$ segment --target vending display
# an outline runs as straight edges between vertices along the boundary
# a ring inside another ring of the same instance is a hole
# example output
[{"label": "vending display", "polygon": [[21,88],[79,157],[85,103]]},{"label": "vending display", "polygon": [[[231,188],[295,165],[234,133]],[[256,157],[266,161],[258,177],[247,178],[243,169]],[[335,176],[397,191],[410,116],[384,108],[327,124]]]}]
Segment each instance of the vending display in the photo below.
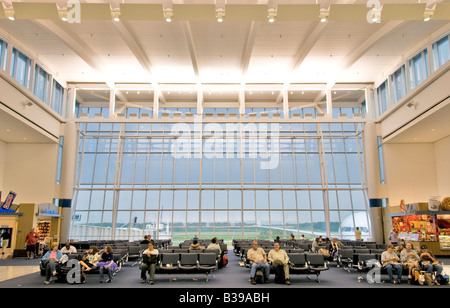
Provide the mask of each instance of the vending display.
[{"label": "vending display", "polygon": [[414,238],[420,241],[437,241],[437,232],[435,220],[435,215],[409,215],[407,216],[401,216],[393,217],[392,220],[393,228],[399,233],[399,237],[410,238]]},{"label": "vending display", "polygon": [[37,231],[39,234],[39,241],[42,242],[48,237],[50,236],[50,232],[51,222],[49,221],[39,221],[37,224]]}]

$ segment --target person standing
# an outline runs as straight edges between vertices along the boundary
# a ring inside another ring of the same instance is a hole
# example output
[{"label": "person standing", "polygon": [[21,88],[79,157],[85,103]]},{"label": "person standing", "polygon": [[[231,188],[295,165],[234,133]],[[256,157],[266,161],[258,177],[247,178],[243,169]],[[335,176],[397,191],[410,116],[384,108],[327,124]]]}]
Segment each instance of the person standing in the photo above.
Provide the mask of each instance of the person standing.
[{"label": "person standing", "polygon": [[398,235],[395,229],[392,229],[389,235],[389,239],[388,237],[390,243],[394,245],[396,245],[398,241]]},{"label": "person standing", "polygon": [[355,237],[356,241],[360,241],[361,239],[361,230],[358,228],[360,227],[356,227],[355,233]]},{"label": "person standing", "polygon": [[36,245],[40,235],[39,235],[38,231],[37,233],[33,227],[28,234],[26,236],[26,243],[25,241],[26,248],[27,260],[31,259],[30,258],[31,252],[33,252],[34,256],[34,258],[37,258],[36,249]]},{"label": "person standing", "polygon": [[8,256],[5,256],[5,251],[8,247],[11,239],[11,232],[10,234],[9,229],[5,229],[5,231],[1,234],[2,244],[2,258],[6,258]]}]

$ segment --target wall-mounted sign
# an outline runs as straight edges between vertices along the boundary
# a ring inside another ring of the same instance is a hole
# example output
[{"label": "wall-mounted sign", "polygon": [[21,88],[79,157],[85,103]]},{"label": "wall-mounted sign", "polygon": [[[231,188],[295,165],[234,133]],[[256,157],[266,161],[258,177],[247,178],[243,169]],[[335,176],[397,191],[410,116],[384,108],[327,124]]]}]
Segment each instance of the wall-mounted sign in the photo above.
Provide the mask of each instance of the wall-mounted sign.
[{"label": "wall-mounted sign", "polygon": [[45,214],[59,214],[57,206],[51,203],[42,203],[38,205],[38,213]]},{"label": "wall-mounted sign", "polygon": [[[10,191],[5,201],[2,206],[2,209],[7,210],[9,210],[17,194],[14,192]],[[0,197],[1,199],[1,194]]]}]

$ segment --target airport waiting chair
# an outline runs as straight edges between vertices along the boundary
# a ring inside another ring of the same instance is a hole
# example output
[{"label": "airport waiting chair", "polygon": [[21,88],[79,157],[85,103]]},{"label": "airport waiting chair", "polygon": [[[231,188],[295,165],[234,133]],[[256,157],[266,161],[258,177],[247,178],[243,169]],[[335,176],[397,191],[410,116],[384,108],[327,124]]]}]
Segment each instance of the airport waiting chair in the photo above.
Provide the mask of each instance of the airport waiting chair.
[{"label": "airport waiting chair", "polygon": [[191,271],[191,272],[197,269],[198,261],[198,253],[181,253],[178,262],[178,267],[180,270],[187,271]]},{"label": "airport waiting chair", "polygon": [[160,259],[157,267],[160,272],[170,273],[175,271],[178,270],[178,266],[179,254],[177,253],[163,253],[165,254],[160,254]]},{"label": "airport waiting chair", "polygon": [[198,263],[197,268],[199,272],[202,272],[206,274],[206,282],[210,281],[209,280],[209,276],[207,276],[218,268],[218,261],[215,254],[213,253],[209,253],[205,252],[198,255]]},{"label": "airport waiting chair", "polygon": [[375,266],[381,266],[377,259],[377,255],[376,254],[368,253],[358,254],[358,263],[357,267],[359,275],[358,277],[358,281],[359,283],[362,279],[363,281],[362,272],[372,269]]},{"label": "airport waiting chair", "polygon": [[350,268],[352,267],[353,261],[353,249],[341,249],[338,251],[338,255],[339,263],[343,265],[343,269],[350,273],[351,272]]},{"label": "airport waiting chair", "polygon": [[306,259],[306,254],[304,253],[290,253],[288,254],[289,260],[289,265],[290,273],[293,274],[303,274],[308,273],[308,267],[309,269]]},{"label": "airport waiting chair", "polygon": [[316,254],[308,253],[310,254],[306,254],[306,259],[309,269],[309,271],[315,274],[316,274],[316,282],[320,283],[319,276],[323,270],[324,271],[325,271],[329,269],[329,262],[325,260],[323,255],[321,254]]}]

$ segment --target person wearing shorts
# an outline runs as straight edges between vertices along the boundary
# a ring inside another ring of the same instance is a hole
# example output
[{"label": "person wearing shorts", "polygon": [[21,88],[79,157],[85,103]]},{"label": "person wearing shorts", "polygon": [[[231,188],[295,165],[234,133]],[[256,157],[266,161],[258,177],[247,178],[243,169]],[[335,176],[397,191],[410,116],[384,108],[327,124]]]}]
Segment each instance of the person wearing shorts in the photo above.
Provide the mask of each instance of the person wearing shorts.
[{"label": "person wearing shorts", "polygon": [[37,258],[36,249],[35,251],[36,247],[37,241],[39,237],[39,233],[34,230],[34,228],[32,228],[26,237],[26,244],[25,242],[26,248],[27,260],[31,259],[30,258],[31,252],[33,252],[34,256],[34,258]]}]

